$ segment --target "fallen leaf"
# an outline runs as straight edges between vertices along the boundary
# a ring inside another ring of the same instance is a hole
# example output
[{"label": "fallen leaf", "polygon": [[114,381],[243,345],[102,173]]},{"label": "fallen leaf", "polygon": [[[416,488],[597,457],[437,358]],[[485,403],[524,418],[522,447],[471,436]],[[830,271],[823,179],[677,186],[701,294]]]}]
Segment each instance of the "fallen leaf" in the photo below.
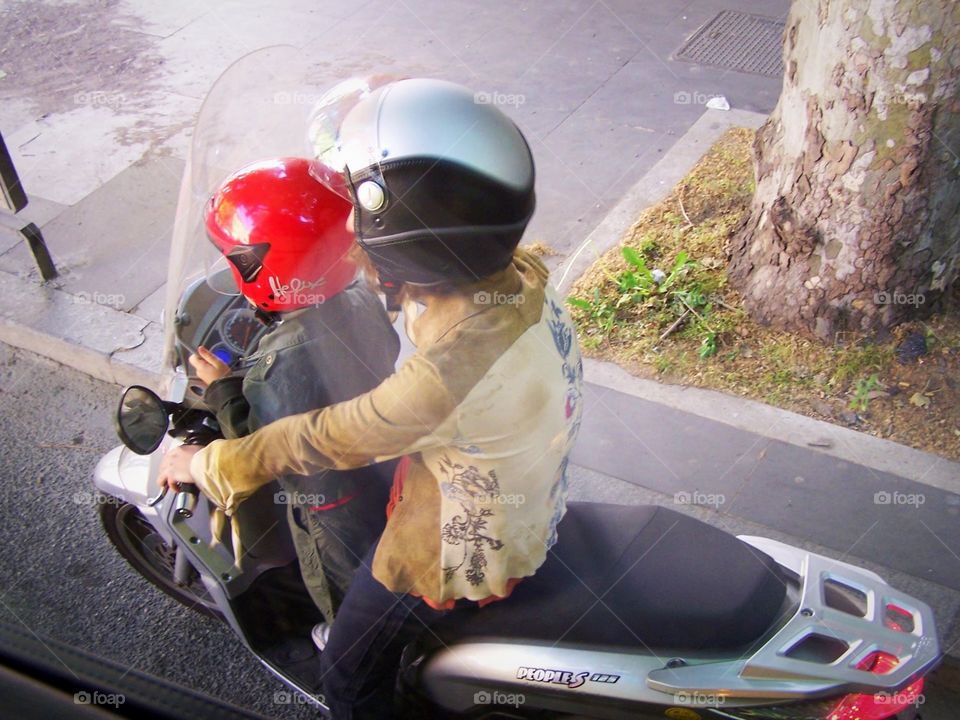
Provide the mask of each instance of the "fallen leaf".
[{"label": "fallen leaf", "polygon": [[910,404],[919,407],[924,408],[928,407],[930,403],[930,399],[924,395],[918,392],[912,395],[909,400]]}]

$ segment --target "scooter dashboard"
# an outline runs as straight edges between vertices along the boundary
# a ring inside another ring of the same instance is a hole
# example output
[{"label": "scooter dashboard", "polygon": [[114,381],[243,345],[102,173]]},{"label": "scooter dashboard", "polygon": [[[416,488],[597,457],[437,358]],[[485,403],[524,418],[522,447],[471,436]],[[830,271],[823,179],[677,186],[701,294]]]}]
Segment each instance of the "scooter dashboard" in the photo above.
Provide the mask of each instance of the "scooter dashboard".
[{"label": "scooter dashboard", "polygon": [[255,312],[242,295],[225,295],[214,290],[201,278],[190,285],[183,293],[175,320],[178,364],[188,376],[187,396],[200,402],[203,395],[203,383],[199,381],[188,361],[189,356],[200,346],[206,347],[230,367],[232,374],[243,374],[253,361],[251,357],[267,328],[256,317]]}]

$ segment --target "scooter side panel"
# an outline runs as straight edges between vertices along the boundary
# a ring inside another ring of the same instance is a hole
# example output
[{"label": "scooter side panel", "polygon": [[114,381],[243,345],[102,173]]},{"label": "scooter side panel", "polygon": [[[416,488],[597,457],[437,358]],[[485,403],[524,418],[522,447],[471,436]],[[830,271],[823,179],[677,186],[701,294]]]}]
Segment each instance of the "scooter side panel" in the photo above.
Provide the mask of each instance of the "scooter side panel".
[{"label": "scooter side panel", "polygon": [[140,512],[168,544],[173,544],[174,537],[160,515],[162,505],[152,509],[146,502],[156,492],[150,481],[156,472],[160,455],[159,451],[149,456],[136,455],[122,445],[109,451],[98,462],[93,473],[93,483],[100,492],[136,506]]},{"label": "scooter side panel", "polygon": [[[631,653],[494,641],[477,641],[463,643],[444,648],[427,658],[417,674],[417,681],[430,700],[448,711],[459,713],[477,712],[485,706],[494,705],[521,715],[538,710],[565,712],[612,720],[632,718],[663,718],[664,709],[684,707],[703,711],[724,701],[716,696],[665,693],[649,688],[646,678],[650,672],[664,667],[672,657],[667,650],[663,654]],[[758,706],[770,703],[759,700],[744,700],[740,706]]]}]

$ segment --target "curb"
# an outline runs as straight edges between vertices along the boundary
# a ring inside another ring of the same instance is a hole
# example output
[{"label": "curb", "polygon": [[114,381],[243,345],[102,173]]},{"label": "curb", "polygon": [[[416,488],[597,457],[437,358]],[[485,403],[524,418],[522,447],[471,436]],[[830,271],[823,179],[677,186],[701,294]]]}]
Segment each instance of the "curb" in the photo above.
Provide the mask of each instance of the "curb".
[{"label": "curb", "polygon": [[162,330],[157,324],[131,314],[93,303],[54,287],[38,283],[0,271],[0,341],[48,358],[103,381],[120,385],[139,384],[154,388],[159,387],[163,341]]},{"label": "curb", "polygon": [[960,495],[960,464],[933,454],[756,401],[702,388],[667,384],[634,376],[614,363],[584,358],[584,378],[592,383],[765,437],[778,440],[883,472],[891,473],[912,481]]}]

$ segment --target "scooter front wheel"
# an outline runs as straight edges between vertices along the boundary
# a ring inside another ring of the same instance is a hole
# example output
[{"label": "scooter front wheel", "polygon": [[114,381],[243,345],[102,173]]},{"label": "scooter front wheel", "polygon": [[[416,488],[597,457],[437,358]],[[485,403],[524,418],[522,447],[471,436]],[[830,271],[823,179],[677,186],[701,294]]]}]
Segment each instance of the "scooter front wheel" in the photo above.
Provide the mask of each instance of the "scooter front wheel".
[{"label": "scooter front wheel", "polygon": [[211,617],[222,619],[222,615],[206,589],[198,573],[191,568],[189,583],[181,586],[174,581],[174,570],[176,555],[175,548],[167,544],[135,506],[115,498],[110,498],[111,502],[98,503],[102,523],[108,537],[118,551],[135,570],[163,592],[189,608]]}]

